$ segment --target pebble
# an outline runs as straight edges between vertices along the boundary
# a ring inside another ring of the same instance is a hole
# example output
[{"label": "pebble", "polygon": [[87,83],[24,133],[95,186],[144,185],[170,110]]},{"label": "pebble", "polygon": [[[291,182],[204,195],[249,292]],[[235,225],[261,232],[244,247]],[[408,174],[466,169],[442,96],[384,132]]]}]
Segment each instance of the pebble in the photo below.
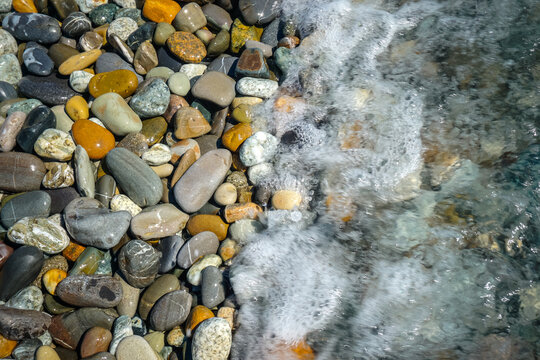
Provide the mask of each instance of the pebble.
[{"label": "pebble", "polygon": [[125,42],[128,38],[130,34],[131,34],[138,29],[138,25],[137,25],[136,21],[128,17],[121,17],[117,18],[110,23],[107,32],[107,38],[111,37],[113,34],[118,36],[121,40]]},{"label": "pebble", "polygon": [[152,308],[149,317],[149,323],[151,328],[160,331],[167,331],[185,322],[190,312],[192,301],[192,296],[185,290],[178,290],[169,292],[160,298]]},{"label": "pebble", "polygon": [[159,268],[161,253],[145,242],[140,240],[132,240],[123,246],[118,255],[118,260],[119,268],[129,284],[134,287],[143,288],[151,284],[154,280]]},{"label": "pebble", "polygon": [[162,254],[160,261],[159,273],[164,273],[168,272],[174,268],[177,264],[177,257],[180,250],[184,244],[182,237],[176,235],[172,235],[164,238],[160,240],[159,245],[159,249]]},{"label": "pebble", "polygon": [[159,78],[151,78],[143,83],[132,97],[129,104],[137,115],[147,118],[162,115],[166,110],[170,100],[170,92],[165,82]]},{"label": "pebble", "polygon": [[[183,62],[179,60],[176,56],[169,51],[168,47],[164,46],[157,49],[158,59],[158,66],[165,67],[169,68],[175,72],[179,71],[183,64]],[[167,45],[167,40],[165,44]]]},{"label": "pebble", "polygon": [[143,121],[143,126],[141,132],[146,138],[149,146],[151,146],[157,143],[162,139],[165,134],[167,130],[168,125],[166,121],[162,116],[151,118]]},{"label": "pebble", "polygon": [[118,6],[112,3],[111,3],[101,5],[89,12],[88,16],[92,22],[96,26],[100,26],[112,22],[116,13],[118,10]]},{"label": "pebble", "polygon": [[220,308],[219,309],[216,316],[224,319],[228,322],[231,329],[235,328],[234,327],[234,315],[235,309],[231,307],[224,306]]},{"label": "pebble", "polygon": [[237,54],[244,45],[247,40],[252,40],[259,41],[262,33],[262,28],[258,28],[254,26],[250,26],[243,24],[240,18],[236,18],[233,23],[231,31],[231,38],[230,51]]},{"label": "pebble", "polygon": [[159,47],[165,46],[166,42],[166,41],[170,35],[171,35],[176,31],[174,27],[170,24],[165,22],[162,22],[158,23],[154,32],[153,41],[156,46],[161,46]]},{"label": "pebble", "polygon": [[9,152],[15,147],[16,143],[16,137],[22,128],[24,124],[27,115],[23,112],[19,111],[15,111],[10,114],[0,127],[0,151],[5,152]]},{"label": "pebble", "polygon": [[159,299],[166,294],[176,290],[180,290],[180,283],[177,277],[171,274],[166,274],[156,279],[156,281],[145,291],[140,300],[138,308],[139,314],[143,320],[147,320],[149,314],[151,310]]},{"label": "pebble", "polygon": [[46,289],[51,295],[55,295],[55,291],[57,286],[61,281],[67,277],[67,272],[63,270],[59,269],[50,269],[43,275],[42,280],[44,285]]},{"label": "pebble", "polygon": [[201,283],[202,287],[201,291],[202,297],[202,301],[203,305],[209,308],[213,308],[221,303],[225,300],[225,288],[223,282],[223,274],[217,267],[213,266],[208,266],[202,270],[201,275]]},{"label": "pebble", "polygon": [[202,322],[207,319],[214,317],[214,313],[206,307],[202,305],[198,305],[193,307],[189,315],[185,325],[186,331],[186,336],[191,337],[196,327]]},{"label": "pebble", "polygon": [[111,132],[89,120],[83,119],[76,121],[73,125],[71,130],[75,141],[85,149],[90,159],[95,160],[101,159],[111,150],[115,147],[115,141],[114,136]]},{"label": "pebble", "polygon": [[178,73],[174,73],[168,78],[167,83],[171,92],[174,94],[182,96],[186,96],[190,89],[190,82],[188,77],[185,73],[181,72],[176,72]]},{"label": "pebble", "polygon": [[69,98],[70,98],[79,94],[69,87],[68,80],[60,77],[54,74],[45,77],[42,77],[30,75],[26,76],[19,81],[19,90],[22,95],[39,100],[45,104],[50,106],[55,105],[62,105],[66,103]]},{"label": "pebble", "polygon": [[177,57],[182,61],[190,63],[200,63],[206,56],[206,49],[203,43],[194,35],[188,32],[182,31],[177,31],[168,38],[166,42],[168,49]]},{"label": "pebble", "polygon": [[76,70],[70,74],[69,83],[72,89],[80,93],[84,93],[88,91],[88,86],[90,82],[94,75],[85,71],[81,70]]},{"label": "pebble", "polygon": [[82,146],[78,145],[77,146],[74,153],[74,165],[76,178],[77,188],[80,194],[87,197],[93,198],[95,194],[95,182],[94,167],[90,160],[86,151]]},{"label": "pebble", "polygon": [[280,210],[292,210],[299,207],[302,202],[302,196],[299,192],[291,190],[278,190],[273,194],[272,199],[272,205],[275,209]]},{"label": "pebble", "polygon": [[229,76],[234,76],[235,68],[239,58],[231,56],[222,54],[212,61],[208,66],[208,71],[218,71],[228,75]]},{"label": "pebble", "polygon": [[251,40],[247,40],[245,44],[245,48],[248,49],[258,49],[262,51],[264,57],[267,58],[271,57],[273,53],[272,48],[273,47],[263,42]]},{"label": "pebble", "polygon": [[211,127],[200,111],[192,107],[182,107],[178,109],[174,118],[174,127],[175,129],[174,134],[177,139],[187,139],[201,136],[207,133],[211,130]]},{"label": "pebble", "polygon": [[110,202],[110,207],[113,212],[120,211],[126,211],[130,213],[132,217],[136,216],[138,214],[142,211],[142,208],[137,205],[127,196],[122,194],[118,194],[113,197]]},{"label": "pebble", "polygon": [[225,52],[229,48],[230,44],[230,36],[229,32],[225,30],[221,30],[209,43],[207,48],[208,56],[213,57],[217,56]]},{"label": "pebble", "polygon": [[276,81],[267,79],[261,79],[250,77],[244,77],[236,82],[236,91],[242,95],[249,96],[264,98],[270,98],[277,90],[279,85]]},{"label": "pebble", "polygon": [[191,235],[195,235],[204,231],[210,231],[214,233],[219,238],[217,239],[221,241],[226,238],[229,225],[223,221],[220,217],[216,215],[204,214],[199,214],[191,217],[186,226],[186,228]]},{"label": "pebble", "polygon": [[14,112],[22,112],[28,115],[29,112],[39,106],[42,105],[41,101],[34,99],[27,99],[29,100],[24,100],[18,101],[9,106],[6,115],[10,116],[9,115]]},{"label": "pebble", "polygon": [[[12,247],[7,245],[2,241],[0,241],[0,270],[2,267],[8,259],[11,256],[13,252],[13,248]],[[176,255],[175,257],[175,263],[176,261]]]},{"label": "pebble", "polygon": [[149,344],[154,351],[159,354],[160,352],[163,348],[165,344],[164,333],[159,331],[155,331],[153,332],[149,332],[148,334],[144,335],[144,338]]},{"label": "pebble", "polygon": [[74,199],[80,197],[76,190],[72,187],[66,187],[66,188],[51,190],[44,190],[49,194],[51,198],[51,214],[57,214],[61,213],[66,206]]},{"label": "pebble", "polygon": [[195,152],[196,159],[200,158],[201,152],[200,154],[200,149],[198,144],[196,140],[190,139],[185,139],[177,142],[172,145],[170,149],[172,154],[171,163],[177,163],[181,156],[185,154],[189,150],[193,150],[194,154]]},{"label": "pebble", "polygon": [[134,154],[139,157],[143,155],[148,149],[148,141],[145,135],[141,133],[130,133],[123,138],[117,145],[118,148],[124,148],[128,150]]},{"label": "pebble", "polygon": [[4,306],[0,306],[0,334],[6,338],[12,340],[21,340],[25,338],[34,338],[43,334],[51,324],[51,316],[43,312],[32,310],[26,310],[10,308]]},{"label": "pebble", "polygon": [[133,71],[124,69],[110,71],[99,73],[92,78],[88,85],[88,88],[91,95],[96,98],[102,95],[110,92],[114,92],[120,95],[124,98],[131,96],[136,90],[138,86],[138,81],[137,77]]},{"label": "pebble", "polygon": [[148,332],[148,330],[145,323],[140,317],[136,316],[134,316],[131,320],[132,327],[134,335],[145,336]]},{"label": "pebble", "polygon": [[50,346],[40,346],[37,350],[35,355],[36,359],[37,360],[61,360],[61,359],[57,352]]},{"label": "pebble", "polygon": [[43,344],[39,338],[33,339],[26,339],[20,342],[10,355],[17,360],[34,360],[34,356],[39,347],[41,347]]},{"label": "pebble", "polygon": [[162,80],[167,82],[170,77],[175,73],[174,71],[166,67],[162,66],[157,66],[149,71],[146,75],[146,80],[147,80],[153,77],[157,77],[162,79]]},{"label": "pebble", "polygon": [[7,153],[0,153],[0,189],[11,192],[16,192],[36,190],[40,188],[41,182],[46,172],[43,162],[37,157],[30,154],[15,152],[9,152]]},{"label": "pebble", "polygon": [[236,66],[235,73],[237,77],[244,77],[261,78],[268,79],[270,76],[270,71],[267,64],[264,56],[262,50],[255,48],[245,49],[242,53]]},{"label": "pebble", "polygon": [[192,360],[226,360],[229,355],[232,343],[232,336],[231,329],[226,319],[215,317],[206,320],[201,323],[195,332],[192,344]]},{"label": "pebble", "polygon": [[34,246],[48,254],[55,254],[60,252],[66,248],[69,243],[69,238],[65,230],[60,226],[51,221],[46,218],[32,217],[26,217],[16,222],[9,230],[7,234],[10,241],[19,244]]},{"label": "pebble", "polygon": [[205,16],[210,27],[220,30],[224,30],[229,31],[233,22],[230,14],[226,10],[219,6],[211,3],[204,5],[202,9]]},{"label": "pebble", "polygon": [[[231,154],[228,150],[221,149],[210,151],[204,155],[191,166],[175,185],[174,190],[175,199],[182,209],[189,213],[196,212],[210,199],[217,188],[223,181],[230,167],[232,160]],[[205,182],[198,181],[206,178]]]},{"label": "pebble", "polygon": [[225,132],[222,136],[222,141],[224,146],[231,151],[234,152],[252,135],[252,128],[249,124],[241,123],[234,126]]},{"label": "pebble", "polygon": [[240,248],[237,243],[237,242],[231,239],[225,239],[225,240],[221,242],[218,252],[218,253],[224,262],[228,261],[236,255],[240,249]]},{"label": "pebble", "polygon": [[176,326],[168,332],[166,339],[168,344],[171,346],[176,347],[180,347],[184,341],[185,337],[185,335],[180,326]]},{"label": "pebble", "polygon": [[26,152],[30,153],[34,149],[34,145],[39,136],[47,129],[54,128],[56,124],[56,120],[54,115],[50,109],[43,105],[41,105],[36,107],[28,113],[22,128],[16,136],[17,144]]},{"label": "pebble", "polygon": [[80,354],[82,358],[86,358],[97,354],[101,352],[106,352],[112,339],[112,333],[107,329],[100,327],[93,327],[87,331],[82,339],[80,347]]},{"label": "pebble", "polygon": [[203,231],[197,234],[196,234],[188,241],[184,245],[180,250],[177,257],[177,264],[180,268],[187,269],[191,267],[197,260],[204,256],[214,254],[217,252],[219,245],[218,237],[212,232],[208,231]]},{"label": "pebble", "polygon": [[136,335],[132,335],[125,338],[119,343],[116,353],[116,360],[159,360],[159,357],[144,338]]},{"label": "pebble", "polygon": [[3,29],[0,29],[0,57],[1,55],[10,54],[16,54],[18,49],[17,43],[14,37],[7,31]]},{"label": "pebble", "polygon": [[16,99],[17,97],[17,92],[14,87],[14,86],[4,81],[0,81],[0,102],[2,102],[6,100]]},{"label": "pebble", "polygon": [[228,183],[222,183],[217,189],[214,194],[214,200],[218,205],[223,206],[229,205],[235,203],[237,198],[237,191],[236,187],[232,184]]},{"label": "pebble", "polygon": [[62,161],[66,161],[70,160],[76,147],[74,142],[69,134],[60,130],[49,128],[44,131],[37,139],[34,144],[34,150],[36,154],[44,158]]},{"label": "pebble", "polygon": [[86,32],[92,30],[92,24],[90,19],[82,12],[73,12],[66,17],[62,23],[62,32],[66,37],[71,38],[78,38]]},{"label": "pebble", "polygon": [[243,143],[239,151],[240,159],[245,166],[253,166],[270,160],[276,152],[279,141],[277,138],[270,134],[265,132],[259,131],[254,134]]},{"label": "pebble", "polygon": [[79,255],[75,257],[75,262],[73,266],[69,272],[70,275],[87,274],[89,275],[94,274],[97,270],[101,261],[104,259],[104,252],[92,247],[86,247]]},{"label": "pebble", "polygon": [[114,355],[116,354],[117,348],[120,342],[125,338],[133,335],[133,331],[131,318],[127,316],[123,315],[117,318],[114,323],[113,338],[110,344],[109,348],[109,352]]},{"label": "pebble", "polygon": [[259,215],[263,211],[261,207],[253,202],[244,203],[227,205],[224,210],[223,215],[225,219],[228,223],[232,223],[239,220],[244,219],[257,219]]},{"label": "pebble", "polygon": [[75,0],[78,5],[80,9],[83,13],[88,13],[99,6],[107,3],[107,0]]},{"label": "pebble", "polygon": [[191,90],[192,95],[197,98],[203,100],[208,101],[222,108],[230,105],[235,96],[235,81],[228,76],[220,72],[214,71],[208,71],[199,78]]},{"label": "pebble", "polygon": [[58,72],[62,75],[69,75],[73,72],[78,70],[82,70],[90,66],[95,63],[102,53],[100,49],[96,49],[77,54],[70,57],[63,62],[61,64],[58,68]]},{"label": "pebble", "polygon": [[131,214],[126,211],[111,211],[107,209],[97,200],[85,197],[74,199],[64,210],[64,219],[66,227],[69,233],[78,243],[102,249],[109,249],[117,245],[130,226]]},{"label": "pebble", "polygon": [[104,41],[102,36],[96,32],[92,31],[88,31],[82,35],[79,40],[79,48],[83,51],[89,51],[97,49],[100,49],[103,45],[103,41]]},{"label": "pebble", "polygon": [[98,275],[70,275],[60,282],[56,288],[56,295],[63,301],[71,305],[79,307],[100,307],[109,308],[118,305],[122,298],[123,293],[120,281],[110,276]]},{"label": "pebble", "polygon": [[201,274],[202,270],[208,266],[214,266],[219,267],[222,263],[222,258],[215,254],[210,254],[204,256],[204,257],[192,265],[189,269],[186,278],[189,283],[195,286],[199,286],[201,282]]},{"label": "pebble", "polygon": [[278,15],[280,10],[281,0],[274,0],[270,1],[264,0],[239,0],[238,6],[244,19],[246,23],[251,25],[255,24],[259,26],[264,25],[270,22],[275,19]]},{"label": "pebble", "polygon": [[142,207],[147,206],[151,206],[157,204],[161,197],[163,191],[160,179],[145,162],[127,149],[119,148],[115,148],[108,153],[105,159],[111,174],[126,194],[131,199],[138,205]]},{"label": "pebble", "polygon": [[27,48],[23,53],[23,62],[27,70],[31,73],[40,76],[46,76],[50,74],[53,70],[54,66],[53,62],[47,54],[47,51],[37,47]]},{"label": "pebble", "polygon": [[75,183],[75,177],[73,168],[69,164],[65,163],[56,163],[49,169],[43,178],[42,183],[43,187],[47,189],[57,189],[69,187]]},{"label": "pebble", "polygon": [[[136,51],[142,44],[147,43],[151,44],[152,38],[157,25],[153,22],[147,22],[140,26],[137,30],[130,34],[130,35],[126,41],[126,43],[130,48],[131,50]],[[157,61],[157,56],[156,59]]]},{"label": "pebble", "polygon": [[173,20],[177,14],[181,9],[179,4],[171,0],[146,0],[142,10],[142,14],[148,19],[157,23],[162,22],[171,24]]},{"label": "pebble", "polygon": [[261,183],[266,179],[267,179],[274,173],[274,169],[271,163],[263,162],[252,166],[248,169],[247,173],[250,180],[253,184],[257,185]]},{"label": "pebble", "polygon": [[255,220],[249,219],[242,219],[233,223],[229,228],[229,233],[232,239],[236,240],[241,244],[247,243],[250,235],[260,232],[264,229],[264,227],[261,222]]},{"label": "pebble", "polygon": [[112,133],[119,136],[123,136],[131,133],[140,131],[142,128],[142,123],[139,117],[125,101],[122,96],[116,93],[110,92],[102,95],[95,99],[92,104],[91,109],[94,115],[98,117]]},{"label": "pebble", "polygon": [[43,264],[43,252],[36,247],[30,246],[23,246],[16,249],[3,265],[2,271],[0,274],[0,301],[6,301],[12,296],[20,290],[31,284],[38,275]]},{"label": "pebble", "polygon": [[25,217],[38,217],[42,216],[46,217],[49,216],[51,208],[51,197],[45,191],[33,191],[24,193],[9,200],[4,204],[0,210],[0,218],[2,225],[6,228],[13,226],[18,221]]},{"label": "pebble", "polygon": [[184,228],[189,218],[189,216],[176,208],[173,204],[160,204],[145,209],[132,219],[130,230],[135,236],[143,240],[161,238],[174,235]]},{"label": "pebble", "polygon": [[145,41],[138,47],[133,60],[134,67],[137,73],[144,75],[148,73],[151,69],[155,68],[158,64],[158,59],[157,54],[153,46],[150,41]]},{"label": "pebble", "polygon": [[136,1],[134,0],[113,0],[114,3],[123,8],[135,8],[136,6]]},{"label": "pebble", "polygon": [[8,83],[16,87],[22,77],[22,71],[16,56],[12,54],[7,54],[0,56],[0,80]]},{"label": "pebble", "polygon": [[118,273],[114,273],[114,278],[118,279],[122,287],[122,291],[123,295],[121,300],[117,306],[117,310],[120,315],[125,315],[131,318],[134,316],[137,310],[140,292],[141,292],[139,288],[133,287],[126,282]]},{"label": "pebble", "polygon": [[30,310],[41,311],[44,299],[41,291],[38,287],[34,286],[29,286],[24,288],[19,291],[6,302],[5,306],[12,308],[26,310]]},{"label": "pebble", "polygon": [[193,33],[199,29],[205,26],[207,22],[205,15],[202,10],[200,6],[196,3],[192,2],[184,6],[176,15],[174,20],[172,24],[176,30],[188,32]]},{"label": "pebble", "polygon": [[61,30],[59,24],[56,19],[45,14],[27,13],[11,13],[2,20],[2,28],[9,32],[18,40],[23,42],[34,41],[44,44],[49,44],[57,42],[61,35]]},{"label": "pebble", "polygon": [[56,122],[56,128],[65,132],[70,132],[73,124],[73,122],[65,112],[65,106],[63,105],[52,106],[51,110],[55,116]]}]

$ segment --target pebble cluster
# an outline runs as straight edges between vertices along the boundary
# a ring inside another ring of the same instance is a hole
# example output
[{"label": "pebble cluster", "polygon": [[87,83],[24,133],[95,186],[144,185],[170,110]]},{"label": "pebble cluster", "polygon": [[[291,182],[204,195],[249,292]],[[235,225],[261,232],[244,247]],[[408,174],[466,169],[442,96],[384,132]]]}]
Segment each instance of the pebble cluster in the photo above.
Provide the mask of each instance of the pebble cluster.
[{"label": "pebble cluster", "polygon": [[[171,0],[0,0],[0,305],[0,358],[29,359],[174,359],[217,360],[229,358],[237,306],[228,279],[228,268],[250,235],[264,229],[260,217],[268,206],[283,211],[302,207],[303,197],[296,189],[270,189],[256,184],[272,171],[271,159],[278,150],[279,139],[253,124],[253,107],[272,97],[278,111],[288,111],[299,100],[279,93],[279,77],[286,72],[289,51],[300,43],[293,25],[279,19],[279,0],[203,0],[178,2]],[[313,359],[312,351],[302,351],[301,359]]]}]

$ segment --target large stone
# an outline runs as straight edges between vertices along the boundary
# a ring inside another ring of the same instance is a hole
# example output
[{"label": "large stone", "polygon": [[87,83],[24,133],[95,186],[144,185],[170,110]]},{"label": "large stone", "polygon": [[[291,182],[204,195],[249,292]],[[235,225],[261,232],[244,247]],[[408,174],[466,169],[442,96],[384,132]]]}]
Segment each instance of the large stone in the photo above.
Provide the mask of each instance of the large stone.
[{"label": "large stone", "polygon": [[5,54],[0,57],[0,81],[6,82],[13,86],[17,86],[22,77],[21,67],[16,56],[13,54]]},{"label": "large stone", "polygon": [[8,238],[15,243],[33,246],[48,254],[55,254],[64,250],[69,245],[69,236],[62,226],[46,218],[32,217],[25,217],[14,224],[8,231]]},{"label": "large stone", "polygon": [[160,266],[159,273],[167,273],[175,267],[177,263],[177,256],[184,242],[181,236],[174,235],[161,239],[159,245],[159,250],[161,251],[162,255],[160,262]]},{"label": "large stone", "polygon": [[134,287],[143,288],[151,284],[158,272],[161,253],[145,242],[140,240],[131,240],[125,245],[121,249],[118,256],[118,260],[119,268],[129,284]]},{"label": "large stone", "polygon": [[275,19],[278,15],[281,8],[281,0],[239,0],[238,6],[241,12],[243,17],[247,24],[251,25],[255,24],[259,26],[264,25],[270,22]]},{"label": "large stone", "polygon": [[198,211],[212,196],[216,189],[223,181],[232,162],[232,158],[231,154],[228,150],[221,149],[210,151],[204,155],[191,166],[175,185],[174,190],[175,199],[184,211],[191,213]]},{"label": "large stone", "polygon": [[232,24],[232,19],[230,15],[226,10],[219,6],[211,3],[203,6],[202,10],[206,18],[209,25],[213,28],[219,30],[224,30],[228,32]]},{"label": "large stone", "polygon": [[2,20],[2,28],[8,31],[17,39],[22,42],[31,41],[35,41],[44,44],[49,44],[57,42],[61,36],[61,30],[59,24],[56,19],[47,15],[31,13],[11,13]]},{"label": "large stone", "polygon": [[55,127],[56,123],[56,118],[50,109],[47,106],[41,105],[30,111],[21,130],[16,137],[18,145],[26,152],[31,153],[34,148],[34,144],[41,134],[46,130]]},{"label": "large stone", "polygon": [[182,61],[190,63],[198,63],[202,61],[206,55],[206,49],[203,43],[194,35],[188,32],[182,31],[177,31],[168,38],[166,43],[169,50]]},{"label": "large stone", "polygon": [[25,338],[34,338],[40,336],[46,332],[51,323],[51,316],[43,312],[32,310],[25,310],[10,308],[4,306],[0,306],[0,334],[6,338],[12,340],[21,340]]},{"label": "large stone", "polygon": [[99,307],[108,308],[113,307],[119,304],[123,296],[123,292],[121,284],[119,280],[109,276],[101,275],[72,275],[67,277],[58,284],[55,291],[56,295],[62,300],[67,303],[79,307]]},{"label": "large stone", "polygon": [[102,95],[95,99],[91,107],[92,112],[102,121],[108,129],[116,135],[123,136],[130,133],[139,132],[142,128],[142,123],[139,117],[130,107],[122,97],[122,96],[116,93],[110,92]]},{"label": "large stone", "polygon": [[0,189],[11,192],[15,192],[37,190],[40,188],[41,182],[46,172],[43,162],[37,157],[30,154],[15,152],[9,152],[7,153],[0,153]]},{"label": "large stone", "polygon": [[46,77],[29,75],[22,78],[19,82],[19,90],[22,95],[39,100],[47,105],[60,105],[64,104],[72,97],[79,94],[70,88],[68,79],[62,78],[55,74],[52,74]]},{"label": "large stone", "polygon": [[0,274],[0,301],[6,301],[21,289],[31,284],[38,275],[44,262],[43,256],[43,252],[37,248],[32,246],[22,246],[14,251],[5,263]]},{"label": "large stone", "polygon": [[174,134],[177,139],[188,139],[198,137],[207,133],[211,130],[211,126],[199,110],[192,107],[181,107],[176,113],[174,117],[174,127],[175,129]]},{"label": "large stone", "polygon": [[9,228],[21,219],[28,216],[32,217],[43,216],[49,216],[51,208],[51,197],[45,191],[31,191],[18,196],[6,202],[0,211],[0,217],[3,227]]},{"label": "large stone", "polygon": [[205,15],[200,7],[197,3],[191,2],[183,7],[176,15],[175,19],[172,23],[176,30],[180,31],[184,31],[192,33],[205,26],[207,22]]},{"label": "large stone", "polygon": [[191,90],[193,96],[199,99],[208,101],[222,108],[230,105],[235,97],[235,81],[231,78],[223,73],[215,71],[208,71],[198,79]]},{"label": "large stone", "polygon": [[149,322],[151,328],[158,331],[167,331],[183,323],[187,318],[191,309],[192,297],[186,290],[177,290],[176,291],[170,292],[161,297],[153,307],[150,313]]},{"label": "large stone", "polygon": [[116,351],[116,360],[157,360],[161,358],[157,355],[148,343],[143,337],[137,335],[133,335],[125,338],[120,342]]},{"label": "large stone", "polygon": [[189,216],[181,211],[171,204],[160,204],[145,209],[140,213],[132,218],[130,229],[132,233],[140,239],[145,240],[160,238],[176,234],[184,228],[189,218]]},{"label": "large stone", "polygon": [[213,266],[209,266],[202,270],[201,277],[201,283],[202,287],[201,291],[202,297],[202,301],[203,305],[209,308],[213,308],[221,303],[225,300],[225,287],[223,281],[223,274],[217,267]]},{"label": "large stone", "polygon": [[177,277],[171,274],[166,274],[158,278],[157,278],[155,282],[147,288],[141,297],[138,308],[139,314],[143,320],[146,320],[152,308],[159,299],[166,294],[173,291],[180,289],[180,283]]}]

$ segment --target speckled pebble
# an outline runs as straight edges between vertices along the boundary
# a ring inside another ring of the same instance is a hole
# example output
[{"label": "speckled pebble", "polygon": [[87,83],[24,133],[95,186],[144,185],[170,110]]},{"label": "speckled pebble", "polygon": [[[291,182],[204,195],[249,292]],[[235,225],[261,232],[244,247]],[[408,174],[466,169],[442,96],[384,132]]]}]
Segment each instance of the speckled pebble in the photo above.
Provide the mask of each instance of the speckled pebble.
[{"label": "speckled pebble", "polygon": [[74,184],[75,180],[74,170],[69,164],[65,163],[56,163],[51,167],[45,175],[42,181],[43,186],[48,189],[56,189],[68,187]]},{"label": "speckled pebble", "polygon": [[245,166],[251,166],[269,161],[274,155],[276,153],[279,140],[271,134],[260,131],[254,134],[243,143],[240,149],[240,159]]},{"label": "speckled pebble", "polygon": [[72,155],[75,150],[76,146],[73,140],[69,134],[57,129],[46,129],[38,138],[34,144],[34,151],[40,156],[45,158],[58,160],[61,161],[67,161],[71,159]]},{"label": "speckled pebble", "polygon": [[8,232],[8,238],[15,243],[34,246],[48,254],[55,254],[64,250],[68,245],[70,240],[68,235],[64,228],[45,218],[26,217],[20,220],[11,227]]},{"label": "speckled pebble", "polygon": [[86,71],[80,70],[79,70],[72,72],[70,75],[69,82],[72,89],[80,93],[84,93],[88,91],[88,85],[90,81],[93,77],[94,75]]},{"label": "speckled pebble", "polygon": [[236,82],[236,89],[239,94],[246,96],[251,96],[263,98],[270,98],[277,90],[279,86],[277,81],[266,79],[253,78],[249,77],[244,77]]},{"label": "speckled pebble", "polygon": [[185,64],[180,68],[179,72],[183,73],[187,76],[189,80],[193,79],[195,77],[200,76],[205,73],[207,69],[207,65],[203,64]]},{"label": "speckled pebble", "polygon": [[147,151],[142,155],[142,159],[148,164],[152,166],[156,166],[160,165],[165,164],[170,161],[172,156],[170,148],[167,145],[158,143],[154,145]]},{"label": "speckled pebble", "polygon": [[122,17],[118,18],[111,22],[107,31],[107,38],[113,34],[117,35],[121,40],[125,42],[131,33],[133,33],[138,27],[136,21],[128,17]]},{"label": "speckled pebble", "polygon": [[112,211],[128,211],[134,217],[142,211],[142,208],[136,204],[127,196],[123,194],[118,194],[112,198],[110,203],[110,207]]},{"label": "speckled pebble", "polygon": [[232,331],[226,319],[215,317],[203,321],[198,327],[193,337],[192,350],[192,360],[226,360],[230,352],[232,341]]}]

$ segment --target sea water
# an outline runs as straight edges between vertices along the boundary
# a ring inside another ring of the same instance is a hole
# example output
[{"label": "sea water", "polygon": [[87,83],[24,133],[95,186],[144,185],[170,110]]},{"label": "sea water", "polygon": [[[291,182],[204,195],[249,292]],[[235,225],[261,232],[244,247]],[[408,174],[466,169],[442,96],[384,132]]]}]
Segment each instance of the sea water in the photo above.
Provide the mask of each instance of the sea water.
[{"label": "sea water", "polygon": [[540,296],[538,248],[540,244],[540,147],[538,136],[540,121],[540,1],[529,0],[382,1],[283,0],[281,20],[294,24],[303,43],[289,53],[289,65],[280,79],[280,93],[302,97],[290,111],[277,111],[272,98],[256,108],[257,126],[275,134],[282,142],[272,163],[274,170],[261,184],[272,189],[295,189],[303,195],[303,203],[296,211],[268,211],[263,221],[267,229],[250,237],[233,265],[230,279],[240,306],[232,353],[232,359],[276,359],[275,349],[306,341],[320,359],[533,359],[540,355]]}]

